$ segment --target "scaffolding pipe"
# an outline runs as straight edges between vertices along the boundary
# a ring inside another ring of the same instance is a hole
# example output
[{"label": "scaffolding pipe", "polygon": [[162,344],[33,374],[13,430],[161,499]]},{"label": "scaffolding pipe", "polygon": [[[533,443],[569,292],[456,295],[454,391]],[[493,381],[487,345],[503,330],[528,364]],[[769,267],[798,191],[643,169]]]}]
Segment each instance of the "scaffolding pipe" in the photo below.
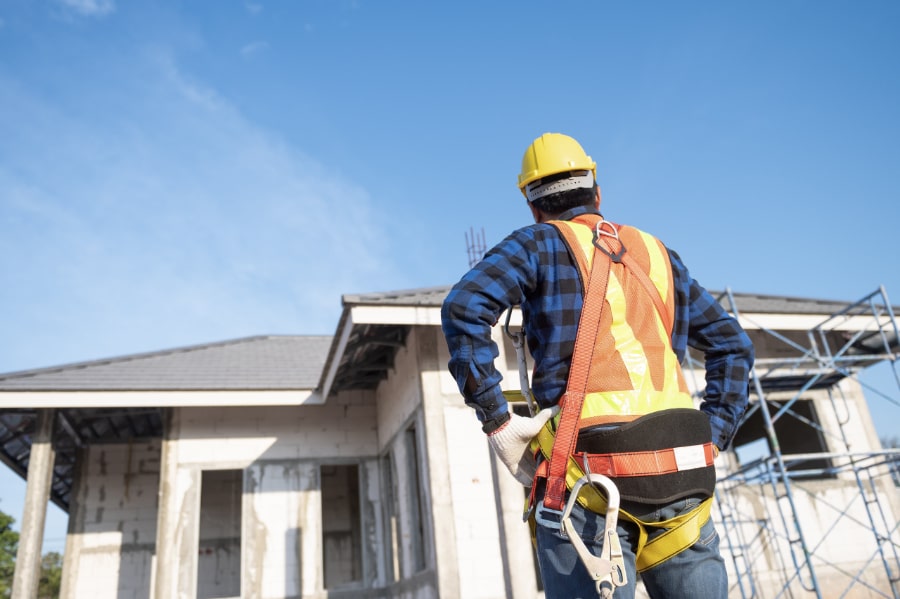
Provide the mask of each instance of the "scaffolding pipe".
[{"label": "scaffolding pipe", "polygon": [[[786,467],[782,458],[779,442],[774,428],[774,424],[767,407],[765,396],[759,379],[755,373],[755,368],[751,368],[750,375],[759,403],[767,436],[778,467],[778,471],[784,491],[784,496],[787,500],[791,509],[791,516],[797,535],[797,539],[791,541],[791,555],[799,574],[800,566],[797,562],[796,554],[793,549],[794,543],[798,541],[803,552],[803,558],[810,577],[811,591],[815,592],[817,599],[822,598],[815,572],[797,515],[797,510],[793,498]],[[786,530],[788,530],[781,504],[777,499],[778,495],[777,483],[773,477],[771,482],[777,505]],[[731,289],[727,287],[726,292],[735,318],[739,319],[739,313]]]}]

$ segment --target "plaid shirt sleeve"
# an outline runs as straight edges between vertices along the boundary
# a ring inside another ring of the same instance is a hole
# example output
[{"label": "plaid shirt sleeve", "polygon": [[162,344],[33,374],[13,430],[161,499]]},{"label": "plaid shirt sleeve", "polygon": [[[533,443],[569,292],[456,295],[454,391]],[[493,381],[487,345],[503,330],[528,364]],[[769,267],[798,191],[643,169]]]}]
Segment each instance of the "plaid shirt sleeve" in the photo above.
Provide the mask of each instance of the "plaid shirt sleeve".
[{"label": "plaid shirt sleeve", "polygon": [[691,277],[677,253],[669,249],[675,279],[676,295],[676,319],[672,342],[679,360],[683,359],[688,346],[702,352],[705,358],[706,388],[700,408],[709,416],[713,435],[713,442],[721,449],[728,448],[736,432],[749,401],[749,377],[754,359],[754,349],[748,336],[734,317],[727,313],[713,296]]},{"label": "plaid shirt sleeve", "polygon": [[538,253],[533,228],[526,228],[515,231],[486,254],[482,261],[471,270],[451,289],[442,306],[442,328],[451,356],[448,366],[468,406],[473,407],[482,422],[495,419],[508,413],[508,405],[500,387],[502,376],[494,366],[494,360],[498,355],[498,349],[491,337],[491,330],[506,309],[523,301],[525,293],[534,288],[538,269]]}]

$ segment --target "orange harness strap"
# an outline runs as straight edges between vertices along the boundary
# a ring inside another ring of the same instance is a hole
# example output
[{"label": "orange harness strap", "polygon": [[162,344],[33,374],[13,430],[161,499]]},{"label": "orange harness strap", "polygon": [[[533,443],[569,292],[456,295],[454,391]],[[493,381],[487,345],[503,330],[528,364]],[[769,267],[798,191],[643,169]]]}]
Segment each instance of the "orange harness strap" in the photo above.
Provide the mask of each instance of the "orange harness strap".
[{"label": "orange harness strap", "polygon": [[583,464],[586,458],[590,472],[602,474],[612,477],[630,477],[667,474],[713,464],[715,456],[712,441],[708,443],[687,448],[673,448],[651,451],[602,454],[575,454],[576,461]]},{"label": "orange harness strap", "polygon": [[[595,251],[590,278],[586,283],[582,310],[579,322],[566,390],[559,403],[561,411],[548,469],[547,486],[543,502],[545,507],[560,512],[565,504],[566,476],[569,457],[574,453],[577,439],[577,428],[587,387],[589,371],[600,321],[600,317],[605,298],[611,264],[611,260],[599,257],[601,252]],[[598,235],[596,242],[606,244],[610,243],[606,237]]]}]

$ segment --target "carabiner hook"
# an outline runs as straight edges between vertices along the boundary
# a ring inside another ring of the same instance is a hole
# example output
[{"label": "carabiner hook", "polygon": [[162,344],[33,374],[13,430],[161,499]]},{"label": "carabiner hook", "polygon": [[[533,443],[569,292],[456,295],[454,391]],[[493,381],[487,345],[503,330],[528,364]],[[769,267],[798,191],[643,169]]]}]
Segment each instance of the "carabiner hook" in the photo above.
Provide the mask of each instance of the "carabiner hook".
[{"label": "carabiner hook", "polygon": [[[618,490],[613,481],[604,475],[597,473],[588,473],[581,477],[573,486],[561,518],[561,531],[571,542],[588,573],[595,582],[598,595],[602,598],[611,597],[616,587],[625,585],[627,580],[621,544],[616,531],[620,498]],[[601,552],[600,557],[592,554],[581,538],[570,519],[571,513],[580,491],[585,484],[599,484],[607,491],[607,507]]]}]

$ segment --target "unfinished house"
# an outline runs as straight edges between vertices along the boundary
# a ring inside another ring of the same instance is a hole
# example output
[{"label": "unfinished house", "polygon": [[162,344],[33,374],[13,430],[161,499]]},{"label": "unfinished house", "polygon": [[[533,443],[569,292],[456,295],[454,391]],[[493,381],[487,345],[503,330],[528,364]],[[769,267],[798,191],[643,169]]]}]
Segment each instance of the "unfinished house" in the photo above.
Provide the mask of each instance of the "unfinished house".
[{"label": "unfinished house", "polygon": [[[26,499],[13,597],[31,597],[36,582],[46,502],[59,504],[69,515],[61,596],[67,599],[278,598],[532,599],[543,595],[527,527],[521,521],[524,491],[493,457],[472,411],[464,405],[446,368],[448,354],[440,329],[439,308],[448,288],[344,296],[342,317],[333,336],[272,336],[247,338],[0,375],[0,459],[27,480]],[[730,573],[730,597],[900,597],[897,450],[881,449],[857,373],[875,363],[897,360],[897,323],[883,290],[855,304],[723,293],[719,301],[740,318],[756,344],[758,361],[751,383],[753,402],[734,449],[718,457],[719,494],[715,513]],[[495,329],[506,388],[518,388],[517,357],[509,332],[516,332],[517,313]],[[690,356],[687,375],[696,390],[704,384],[696,356]],[[895,401],[872,392],[866,394],[874,401]]]}]

